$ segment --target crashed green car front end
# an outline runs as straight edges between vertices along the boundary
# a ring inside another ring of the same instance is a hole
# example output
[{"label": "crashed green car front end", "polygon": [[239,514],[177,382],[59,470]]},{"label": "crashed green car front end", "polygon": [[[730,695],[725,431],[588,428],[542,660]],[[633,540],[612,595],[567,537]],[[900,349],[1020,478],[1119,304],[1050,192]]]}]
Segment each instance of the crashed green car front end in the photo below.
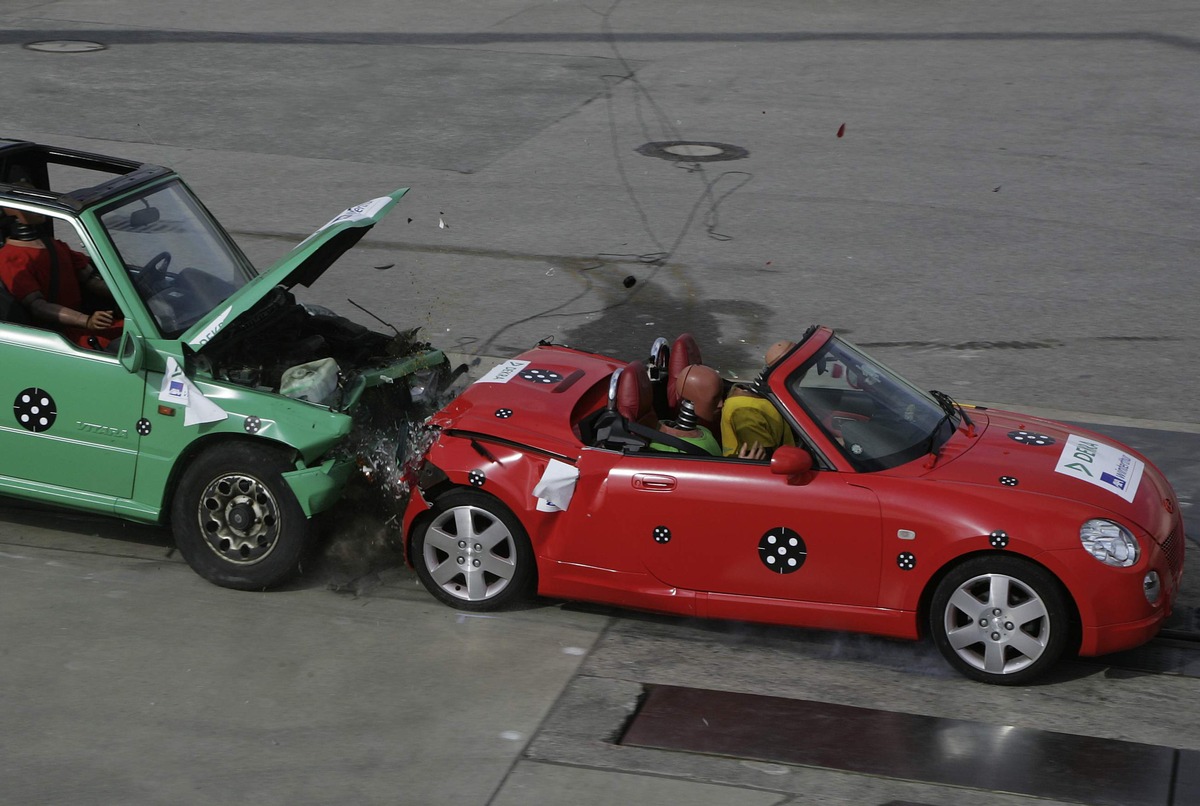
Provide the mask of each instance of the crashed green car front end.
[{"label": "crashed green car front end", "polygon": [[159,521],[170,496],[172,480],[188,459],[221,440],[250,439],[271,443],[293,454],[295,470],[282,474],[306,515],[311,517],[337,503],[358,462],[350,447],[339,451],[353,432],[364,396],[372,389],[386,390],[402,398],[407,395],[406,385],[416,372],[446,367],[446,358],[439,350],[422,350],[404,358],[354,375],[347,385],[347,392],[336,408],[224,382],[197,372],[188,379],[198,394],[225,414],[219,420],[184,426],[185,406],[161,401],[159,392],[169,381],[165,372],[147,372],[147,396],[142,418],[153,427],[157,440],[143,440],[135,488],[130,500],[117,506],[117,514],[143,521]]},{"label": "crashed green car front end", "polygon": [[[355,457],[330,454],[352,433],[356,416],[370,390],[383,386],[405,402],[407,378],[417,372],[446,365],[443,353],[417,341],[413,333],[390,336],[372,332],[327,310],[298,303],[289,290],[298,284],[309,285],[396,205],[406,188],[351,208],[336,216],[259,276],[242,272],[240,251],[222,244],[220,248],[176,236],[175,243],[142,244],[135,227],[125,224],[142,210],[170,204],[176,211],[188,206],[176,201],[179,180],[146,189],[100,211],[99,220],[109,223],[121,262],[137,264],[148,252],[174,245],[176,254],[188,251],[222,255],[231,265],[196,276],[183,275],[193,287],[214,294],[219,303],[197,318],[192,300],[180,300],[180,283],[148,285],[133,277],[133,291],[144,301],[151,320],[140,327],[158,332],[186,323],[187,329],[176,337],[143,339],[147,393],[143,413],[145,426],[157,439],[144,439],[133,497],[117,506],[119,514],[140,519],[160,519],[185,460],[223,439],[261,440],[292,452],[295,469],[283,475],[307,517],[334,505],[355,467]],[[127,318],[127,338],[138,339],[128,328],[139,326]],[[314,340],[321,346],[310,351],[305,345]],[[242,275],[249,279],[236,288]]]},{"label": "crashed green car front end", "polygon": [[[169,522],[181,552],[198,573],[217,584],[246,589],[270,588],[296,571],[313,540],[312,516],[334,505],[362,460],[363,445],[379,454],[380,433],[405,434],[413,419],[414,387],[428,387],[424,374],[448,376],[446,357],[409,331],[377,332],[292,295],[295,285],[308,286],[390,211],[407,190],[403,188],[341,212],[265,271],[259,272],[179,176],[162,167],[34,143],[0,140],[0,206],[39,217],[38,240],[60,239],[97,269],[124,329],[107,350],[85,348],[23,314],[21,301],[0,297],[0,397],[12,402],[11,415],[0,416],[0,494],[145,522]],[[57,168],[80,168],[112,178],[73,191],[54,187]],[[392,467],[405,442],[393,438]]]}]

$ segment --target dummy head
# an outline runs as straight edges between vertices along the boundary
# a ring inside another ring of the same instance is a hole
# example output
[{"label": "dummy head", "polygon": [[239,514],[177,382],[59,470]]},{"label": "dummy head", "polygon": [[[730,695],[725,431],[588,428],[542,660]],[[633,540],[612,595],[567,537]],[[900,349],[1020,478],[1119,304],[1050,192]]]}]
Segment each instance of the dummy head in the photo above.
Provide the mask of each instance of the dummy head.
[{"label": "dummy head", "polygon": [[761,397],[767,397],[769,393],[765,379],[766,373],[794,347],[796,343],[789,341],[779,341],[769,347],[765,354],[766,365],[749,386],[749,391]]},{"label": "dummy head", "polygon": [[[0,213],[12,219],[9,225],[9,236],[15,240],[31,241],[40,239],[39,227],[45,222],[45,216],[38,213],[8,207],[0,209]],[[16,187],[29,188],[35,187],[27,179],[17,179],[11,183]]]},{"label": "dummy head", "polygon": [[704,365],[694,364],[684,368],[677,378],[676,387],[679,399],[691,400],[695,408],[696,416],[700,423],[711,430],[718,421],[723,403],[723,383],[718,373],[713,369]]},{"label": "dummy head", "polygon": [[772,366],[776,363],[788,352],[795,346],[795,343],[790,341],[779,341],[769,347],[765,354],[765,361],[768,368]]}]

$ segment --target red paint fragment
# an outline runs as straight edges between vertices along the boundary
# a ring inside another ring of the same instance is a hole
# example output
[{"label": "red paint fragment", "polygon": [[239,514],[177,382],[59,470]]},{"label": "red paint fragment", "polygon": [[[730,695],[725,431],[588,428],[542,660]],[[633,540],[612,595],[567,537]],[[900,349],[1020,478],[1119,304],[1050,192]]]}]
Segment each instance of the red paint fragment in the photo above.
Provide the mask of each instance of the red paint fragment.
[{"label": "red paint fragment", "polygon": [[836,136],[839,138],[843,137],[845,132],[846,124],[844,123],[838,128]]}]

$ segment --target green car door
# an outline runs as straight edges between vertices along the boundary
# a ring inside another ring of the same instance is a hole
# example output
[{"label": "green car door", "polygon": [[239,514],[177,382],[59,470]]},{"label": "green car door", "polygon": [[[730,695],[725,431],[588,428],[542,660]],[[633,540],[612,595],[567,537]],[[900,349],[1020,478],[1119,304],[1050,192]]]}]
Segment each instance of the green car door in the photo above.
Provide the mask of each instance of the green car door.
[{"label": "green car door", "polygon": [[115,356],[74,346],[56,332],[11,324],[0,324],[0,414],[0,483],[43,499],[98,503],[100,497],[127,498],[132,492],[140,439],[139,428],[145,392],[145,372],[130,373]]}]

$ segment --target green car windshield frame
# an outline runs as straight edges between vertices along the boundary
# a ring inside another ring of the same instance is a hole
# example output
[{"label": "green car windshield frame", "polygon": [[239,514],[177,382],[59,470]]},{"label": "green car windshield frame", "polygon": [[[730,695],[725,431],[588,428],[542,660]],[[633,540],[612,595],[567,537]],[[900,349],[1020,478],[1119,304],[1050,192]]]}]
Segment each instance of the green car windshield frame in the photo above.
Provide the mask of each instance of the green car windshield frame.
[{"label": "green car windshield frame", "polygon": [[177,337],[253,279],[258,274],[238,247],[182,182],[176,179],[153,187],[101,209],[98,217],[162,335],[169,338]]}]

